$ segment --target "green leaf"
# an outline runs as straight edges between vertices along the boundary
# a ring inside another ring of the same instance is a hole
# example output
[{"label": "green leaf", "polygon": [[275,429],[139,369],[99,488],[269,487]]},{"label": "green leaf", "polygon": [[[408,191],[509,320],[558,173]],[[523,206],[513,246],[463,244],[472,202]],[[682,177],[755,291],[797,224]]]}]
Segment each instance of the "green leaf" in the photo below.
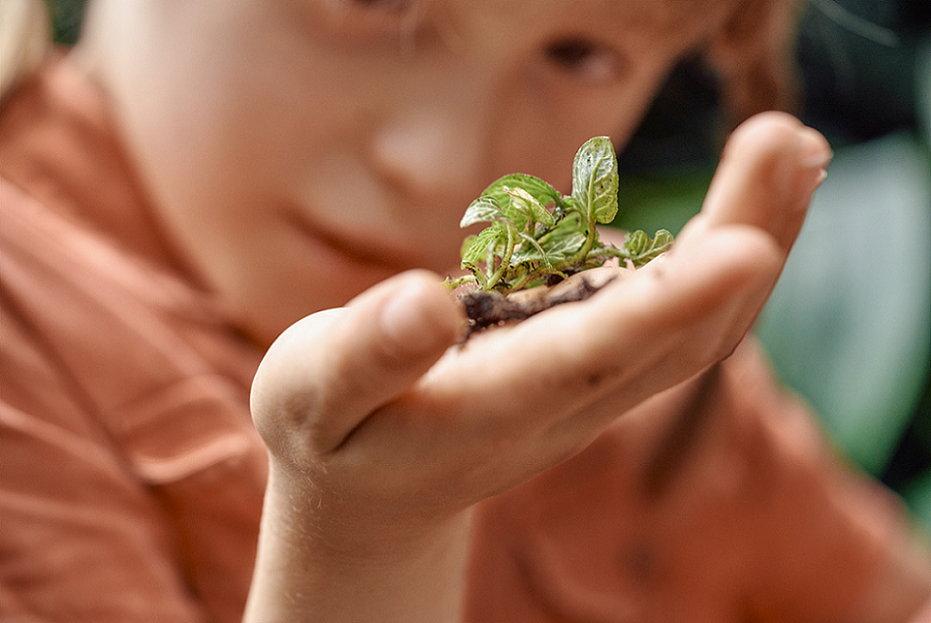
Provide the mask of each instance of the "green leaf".
[{"label": "green leaf", "polygon": [[561,204],[562,195],[547,182],[537,177],[527,174],[515,173],[501,177],[490,185],[483,191],[482,196],[494,197],[502,205],[509,200],[507,189],[521,188],[537,200],[540,204],[545,206],[551,203]]},{"label": "green leaf", "polygon": [[[547,253],[535,239],[522,232],[517,232],[521,239],[528,244],[530,248],[524,247],[522,249],[522,254],[527,253],[527,259],[523,259],[520,261],[533,261],[540,260],[548,269],[551,265],[551,261],[548,257]],[[515,265],[519,263],[512,260],[512,265]],[[529,250],[533,248],[533,252]]]},{"label": "green leaf", "polygon": [[520,221],[513,219],[515,224],[520,229],[524,229],[528,221],[542,224],[548,227],[555,225],[555,220],[552,214],[544,208],[538,200],[527,191],[520,187],[516,188],[505,187],[508,195],[510,196],[512,206],[518,210],[524,218]]},{"label": "green leaf", "polygon": [[465,228],[477,223],[484,222],[493,222],[500,221],[506,218],[505,212],[503,211],[499,202],[496,198],[487,196],[482,196],[472,202],[466,211],[460,223],[460,228]]},{"label": "green leaf", "polygon": [[557,222],[554,228],[539,239],[540,243],[551,256],[566,259],[579,251],[587,240],[587,236],[581,230],[581,215],[573,211]]},{"label": "green leaf", "polygon": [[580,232],[571,232],[566,235],[549,240],[545,247],[546,252],[553,261],[563,260],[574,256],[586,241],[586,236]]},{"label": "green leaf", "polygon": [[474,264],[485,261],[489,247],[496,247],[505,243],[507,239],[507,231],[505,227],[499,224],[495,224],[483,230],[479,234],[470,237],[466,247],[462,250],[462,258],[463,268],[466,268],[466,264]]},{"label": "green leaf", "polygon": [[618,208],[617,195],[619,183],[617,161],[613,145],[608,137],[596,137],[589,140],[580,148],[575,157],[573,167],[572,197],[574,206],[591,222],[608,223],[613,220]]},{"label": "green leaf", "polygon": [[636,267],[647,263],[669,249],[673,242],[673,236],[666,230],[658,230],[652,239],[643,231],[639,230],[627,234],[624,245],[624,256],[632,261]]}]

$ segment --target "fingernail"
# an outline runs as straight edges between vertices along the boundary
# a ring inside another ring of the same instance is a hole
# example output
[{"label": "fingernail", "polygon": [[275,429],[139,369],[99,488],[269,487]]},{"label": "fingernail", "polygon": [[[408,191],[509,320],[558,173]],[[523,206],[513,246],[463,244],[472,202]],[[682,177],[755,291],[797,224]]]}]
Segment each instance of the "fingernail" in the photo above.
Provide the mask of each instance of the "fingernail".
[{"label": "fingernail", "polygon": [[447,340],[447,332],[443,330],[443,319],[438,316],[437,308],[425,304],[425,298],[429,296],[426,291],[426,283],[412,282],[401,287],[387,303],[382,310],[379,321],[382,332],[386,340],[386,348],[393,355],[401,357],[415,358],[436,350]]},{"label": "fingernail", "polygon": [[796,187],[800,196],[807,200],[811,195],[827,179],[827,168],[833,157],[833,153],[829,145],[822,135],[813,129],[805,127],[799,131],[799,160],[804,168],[798,179]]},{"label": "fingernail", "polygon": [[831,161],[833,157],[833,153],[826,139],[818,132],[812,128],[804,127],[799,132],[799,155],[801,163],[808,168],[824,169]]},{"label": "fingernail", "polygon": [[812,180],[811,184],[807,190],[808,194],[814,193],[823,183],[827,179],[828,175],[828,171],[823,168],[819,170]]},{"label": "fingernail", "polygon": [[800,171],[796,182],[797,196],[801,200],[807,202],[811,196],[823,183],[826,179],[828,175],[827,169],[822,166],[815,165],[810,167],[804,168]]}]

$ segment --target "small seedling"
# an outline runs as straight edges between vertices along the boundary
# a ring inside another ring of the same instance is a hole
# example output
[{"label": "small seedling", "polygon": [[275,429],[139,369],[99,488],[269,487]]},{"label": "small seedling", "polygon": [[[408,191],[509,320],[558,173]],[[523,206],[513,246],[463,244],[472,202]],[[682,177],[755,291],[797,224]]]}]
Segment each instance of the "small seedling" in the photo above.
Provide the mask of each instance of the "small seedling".
[{"label": "small seedling", "polygon": [[[599,241],[597,225],[611,223],[618,210],[618,167],[613,145],[607,137],[595,137],[583,144],[574,158],[571,195],[564,195],[540,178],[520,173],[507,175],[492,183],[467,209],[459,225],[464,228],[480,223],[489,223],[482,231],[466,238],[461,251],[461,268],[469,272],[460,278],[446,280],[451,289],[471,283],[473,290],[464,296],[473,299],[463,301],[476,329],[500,323],[487,317],[490,309],[515,308],[516,303],[495,303],[512,292],[541,285],[552,285],[578,272],[601,266],[614,257],[624,265],[636,267],[644,265],[668,249],[674,240],[667,230],[660,230],[651,238],[641,230],[628,233],[621,248]],[[549,305],[535,303],[533,313],[563,301],[564,297]],[[485,317],[473,317],[470,307],[479,309]],[[584,288],[579,298],[590,296],[590,288]],[[517,317],[524,312],[514,311]]]}]

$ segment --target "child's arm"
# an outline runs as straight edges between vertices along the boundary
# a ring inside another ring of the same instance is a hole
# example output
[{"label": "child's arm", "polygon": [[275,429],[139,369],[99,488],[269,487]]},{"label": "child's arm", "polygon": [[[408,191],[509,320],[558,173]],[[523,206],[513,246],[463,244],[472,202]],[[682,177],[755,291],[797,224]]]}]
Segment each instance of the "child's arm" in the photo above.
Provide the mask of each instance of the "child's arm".
[{"label": "child's arm", "polygon": [[776,280],[830,156],[825,140],[784,115],[768,114],[747,122],[731,139],[701,215],[684,230],[673,253],[624,281],[616,280],[588,301],[556,308],[517,325],[475,336],[464,348],[454,348],[461,315],[438,280],[419,273],[401,275],[365,293],[347,307],[311,316],[289,329],[270,350],[257,375],[253,391],[253,414],[272,455],[271,475],[247,620],[342,620],[361,619],[448,620],[455,619],[461,597],[471,505],[517,485],[583,449],[620,414],[652,394],[683,381],[729,354],[745,334]]}]

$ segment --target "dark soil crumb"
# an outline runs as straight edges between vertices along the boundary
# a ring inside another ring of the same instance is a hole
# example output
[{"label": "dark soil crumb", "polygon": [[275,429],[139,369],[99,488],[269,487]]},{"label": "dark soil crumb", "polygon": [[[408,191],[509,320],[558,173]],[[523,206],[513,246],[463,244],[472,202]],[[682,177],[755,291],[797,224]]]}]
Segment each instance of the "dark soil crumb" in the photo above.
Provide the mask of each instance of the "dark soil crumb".
[{"label": "dark soil crumb", "polygon": [[557,305],[585,300],[601,289],[607,282],[595,286],[584,279],[580,279],[570,288],[564,288],[556,292],[529,299],[507,297],[493,291],[473,290],[458,297],[468,317],[469,327],[463,342],[469,339],[473,334],[488,328],[512,322],[519,322]]}]

